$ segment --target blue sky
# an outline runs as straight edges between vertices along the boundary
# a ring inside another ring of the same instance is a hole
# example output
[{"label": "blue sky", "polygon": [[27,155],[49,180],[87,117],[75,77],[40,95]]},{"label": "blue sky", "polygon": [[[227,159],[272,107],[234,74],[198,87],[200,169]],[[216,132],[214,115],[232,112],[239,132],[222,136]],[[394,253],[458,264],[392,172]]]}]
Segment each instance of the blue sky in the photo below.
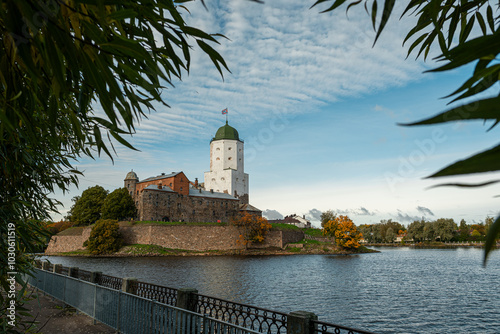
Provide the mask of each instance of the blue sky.
[{"label": "blue sky", "polygon": [[[428,127],[403,127],[395,124],[420,120],[447,108],[446,101],[440,98],[452,92],[468,77],[470,67],[444,74],[422,73],[436,65],[431,61],[406,59],[406,48],[401,46],[405,34],[412,26],[414,19],[397,20],[402,9],[400,3],[377,44],[372,48],[374,34],[370,20],[362,7],[352,9],[347,17],[343,8],[333,13],[319,14],[320,8],[309,9],[313,1],[291,0],[273,0],[262,5],[246,1],[207,1],[208,12],[199,2],[187,5],[191,14],[185,13],[187,22],[210,33],[221,33],[228,37],[216,48],[224,57],[231,71],[222,79],[207,57],[195,48],[190,72],[172,88],[166,89],[162,96],[171,109],[157,105],[157,111],[141,121],[131,141],[141,152],[118,147],[114,165],[106,156],[96,160],[82,159],[76,166],[85,172],[78,189],[74,188],[66,195],[55,194],[66,206],[59,211],[64,215],[71,206],[71,198],[90,186],[98,184],[109,190],[121,187],[126,173],[133,169],[141,179],[164,172],[183,171],[192,181],[196,177],[203,182],[203,172],[209,171],[209,141],[225,120],[220,110],[229,108],[229,123],[237,129],[245,143],[245,170],[250,176],[250,202],[272,218],[280,215],[303,214],[316,222],[320,212],[330,209],[350,216],[356,224],[376,223],[383,219],[392,219],[407,224],[419,218],[434,219],[444,217],[478,222],[499,212],[498,187],[472,189],[442,188],[426,189],[444,180],[426,180],[422,178],[453,162],[495,145],[499,134],[496,129],[486,133],[487,126],[481,122],[452,124]],[[497,175],[460,178],[462,182],[490,179]]]}]

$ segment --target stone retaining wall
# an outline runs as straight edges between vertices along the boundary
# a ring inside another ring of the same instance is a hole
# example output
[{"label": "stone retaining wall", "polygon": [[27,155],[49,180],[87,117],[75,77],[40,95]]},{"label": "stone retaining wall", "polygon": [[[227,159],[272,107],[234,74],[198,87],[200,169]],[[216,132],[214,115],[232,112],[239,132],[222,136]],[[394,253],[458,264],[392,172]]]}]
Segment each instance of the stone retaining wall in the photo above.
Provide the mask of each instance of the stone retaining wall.
[{"label": "stone retaining wall", "polygon": [[[134,225],[132,226],[121,226],[120,231],[124,239],[124,244],[152,244],[161,246],[167,248],[199,251],[216,250],[224,250],[245,249],[245,245],[237,242],[240,232],[236,226],[219,226],[209,225],[205,226],[201,225],[197,226],[175,225],[170,226],[158,225]],[[59,235],[53,236],[45,253],[51,254],[74,251],[84,249],[83,244],[90,235],[91,227],[87,227],[82,229],[81,233],[77,235]],[[266,236],[265,242],[261,244],[249,244],[247,248],[284,248],[287,243],[301,241],[304,237],[304,233],[300,231],[270,231]]]}]

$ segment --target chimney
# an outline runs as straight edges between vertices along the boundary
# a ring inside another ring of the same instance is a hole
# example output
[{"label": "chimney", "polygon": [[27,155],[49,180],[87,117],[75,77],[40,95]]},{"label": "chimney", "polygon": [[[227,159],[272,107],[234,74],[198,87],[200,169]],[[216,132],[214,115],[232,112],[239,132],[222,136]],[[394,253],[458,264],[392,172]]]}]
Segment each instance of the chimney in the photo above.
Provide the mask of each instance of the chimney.
[{"label": "chimney", "polygon": [[197,187],[198,187],[198,178],[195,178],[194,186]]},{"label": "chimney", "polygon": [[203,192],[202,191],[201,187],[200,189],[199,187],[199,193]]},{"label": "chimney", "polygon": [[305,219],[305,215],[303,215],[303,219]]},{"label": "chimney", "polygon": [[166,173],[161,173],[162,176],[166,175],[164,174]]},{"label": "chimney", "polygon": [[210,189],[210,191],[213,195],[214,192],[213,189]]}]

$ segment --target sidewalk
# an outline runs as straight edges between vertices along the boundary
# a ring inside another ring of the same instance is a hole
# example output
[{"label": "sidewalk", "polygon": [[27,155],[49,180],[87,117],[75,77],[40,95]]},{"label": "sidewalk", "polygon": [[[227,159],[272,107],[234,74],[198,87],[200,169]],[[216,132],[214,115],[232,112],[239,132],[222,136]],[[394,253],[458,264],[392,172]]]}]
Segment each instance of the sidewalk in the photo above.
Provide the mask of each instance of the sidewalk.
[{"label": "sidewalk", "polygon": [[28,293],[33,298],[25,305],[32,317],[24,319],[32,322],[34,318],[35,323],[32,325],[34,333],[52,334],[53,333],[84,334],[101,333],[105,334],[110,333],[115,333],[115,330],[101,323],[93,324],[93,320],[87,315],[80,313],[77,314],[74,308],[67,306],[64,309],[64,303],[49,296],[45,296],[42,292],[32,288],[28,288]]}]

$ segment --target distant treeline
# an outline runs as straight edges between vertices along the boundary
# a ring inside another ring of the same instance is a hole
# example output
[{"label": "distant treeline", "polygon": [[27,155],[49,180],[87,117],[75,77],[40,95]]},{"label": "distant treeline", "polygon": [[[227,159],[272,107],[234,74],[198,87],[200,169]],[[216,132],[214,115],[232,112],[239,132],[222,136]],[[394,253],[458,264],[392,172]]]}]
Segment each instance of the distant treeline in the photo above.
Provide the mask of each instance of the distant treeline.
[{"label": "distant treeline", "polygon": [[363,234],[363,238],[369,243],[373,243],[392,242],[396,241],[400,242],[412,241],[416,242],[429,241],[484,241],[485,236],[494,220],[492,217],[486,217],[485,221],[477,224],[467,224],[463,218],[458,226],[452,218],[440,218],[434,221],[416,220],[406,227],[398,222],[390,220],[383,220],[379,223],[375,224],[365,224],[358,227],[359,231]]}]

